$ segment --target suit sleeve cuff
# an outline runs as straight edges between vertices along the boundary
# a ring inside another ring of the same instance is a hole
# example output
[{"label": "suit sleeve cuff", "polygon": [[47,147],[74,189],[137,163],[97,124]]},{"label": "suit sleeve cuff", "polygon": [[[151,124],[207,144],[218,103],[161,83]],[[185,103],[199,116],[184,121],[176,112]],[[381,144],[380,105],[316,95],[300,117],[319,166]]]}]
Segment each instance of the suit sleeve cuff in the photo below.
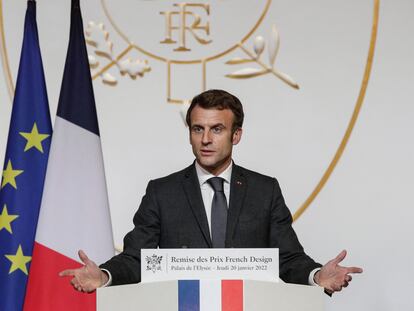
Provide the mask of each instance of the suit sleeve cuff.
[{"label": "suit sleeve cuff", "polygon": [[107,287],[111,285],[112,283],[112,276],[109,270],[105,269],[101,269],[101,271],[102,271],[108,275],[108,281],[104,284],[100,287]]},{"label": "suit sleeve cuff", "polygon": [[318,268],[316,268],[310,272],[308,280],[308,284],[313,286],[317,286],[318,284],[314,281],[314,277],[316,273],[320,270],[319,266]]}]

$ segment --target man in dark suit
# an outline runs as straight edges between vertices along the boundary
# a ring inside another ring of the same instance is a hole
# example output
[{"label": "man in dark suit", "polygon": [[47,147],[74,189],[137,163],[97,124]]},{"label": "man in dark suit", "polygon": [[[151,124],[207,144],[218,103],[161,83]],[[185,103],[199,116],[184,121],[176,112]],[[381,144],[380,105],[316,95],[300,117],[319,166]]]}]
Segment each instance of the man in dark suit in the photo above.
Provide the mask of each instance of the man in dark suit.
[{"label": "man in dark suit", "polygon": [[196,160],[192,165],[183,170],[162,178],[149,182],[146,193],[134,218],[134,229],[124,237],[124,251],[99,267],[80,250],[79,256],[86,265],[79,269],[61,271],[62,276],[73,276],[71,283],[77,290],[89,292],[101,286],[124,284],[140,282],[141,248],[209,248],[213,247],[262,248],[270,247],[279,248],[280,278],[286,282],[302,284],[320,285],[329,293],[339,291],[351,281],[351,273],[361,273],[362,269],[355,267],[343,267],[338,264],[345,258],[346,252],[342,252],[334,259],[322,266],[305,254],[292,227],[292,217],[285,203],[277,180],[243,168],[234,164],[232,160],[232,149],[241,139],[244,114],[240,101],[234,96],[222,90],[209,90],[195,97],[192,101],[187,113],[187,121],[190,132],[190,141]]}]

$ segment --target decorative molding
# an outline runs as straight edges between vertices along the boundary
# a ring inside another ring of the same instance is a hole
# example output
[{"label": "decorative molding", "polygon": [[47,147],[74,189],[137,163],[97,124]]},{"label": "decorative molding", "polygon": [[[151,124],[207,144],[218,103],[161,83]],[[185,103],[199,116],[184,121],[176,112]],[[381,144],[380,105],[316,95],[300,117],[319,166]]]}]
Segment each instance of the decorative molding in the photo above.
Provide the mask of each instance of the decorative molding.
[{"label": "decorative molding", "polygon": [[4,27],[3,12],[3,4],[2,0],[0,0],[0,51],[2,64],[3,68],[3,72],[7,86],[7,88],[11,104],[13,102],[14,94],[14,86],[10,68],[8,56],[6,44]]},{"label": "decorative molding", "polygon": [[327,182],[339,161],[346,147],[359,115],[363,103],[371,72],[374,56],[378,29],[380,0],[374,0],[373,18],[371,30],[370,44],[364,74],[359,93],[353,112],[345,133],[337,150],[327,169],[314,189],[309,196],[297,211],[293,214],[293,220],[296,221],[306,210],[320,192]]}]

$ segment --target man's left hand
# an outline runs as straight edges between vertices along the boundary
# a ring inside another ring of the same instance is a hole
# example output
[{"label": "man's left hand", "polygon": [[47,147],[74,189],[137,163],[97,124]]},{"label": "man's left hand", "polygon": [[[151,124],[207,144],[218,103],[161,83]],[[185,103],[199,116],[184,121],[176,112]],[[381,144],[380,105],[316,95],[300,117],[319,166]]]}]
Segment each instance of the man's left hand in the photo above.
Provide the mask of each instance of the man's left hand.
[{"label": "man's left hand", "polygon": [[341,291],[343,288],[348,286],[350,281],[352,280],[352,276],[350,274],[363,272],[362,268],[356,267],[345,267],[338,265],[345,258],[347,253],[344,249],[337,257],[333,259],[328,262],[315,274],[314,279],[319,286],[324,287],[326,291],[330,294],[334,292]]}]

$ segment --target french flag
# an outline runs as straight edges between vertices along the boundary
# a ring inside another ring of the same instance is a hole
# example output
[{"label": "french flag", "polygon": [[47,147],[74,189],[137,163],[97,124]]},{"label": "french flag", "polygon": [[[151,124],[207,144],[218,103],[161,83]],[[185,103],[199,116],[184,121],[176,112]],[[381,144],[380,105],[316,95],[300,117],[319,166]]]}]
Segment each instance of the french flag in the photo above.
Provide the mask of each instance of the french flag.
[{"label": "french flag", "polygon": [[243,311],[244,304],[243,295],[243,280],[180,280],[178,283],[178,311]]},{"label": "french flag", "polygon": [[28,284],[24,306],[24,310],[60,311],[73,310],[91,311],[96,309],[96,295],[77,292],[72,287],[68,279],[59,277],[58,273],[63,270],[80,267],[77,251],[82,248],[97,264],[103,262],[114,255],[113,240],[98,122],[85,42],[79,0],[72,0],[70,38],[61,90],[46,176]]}]

